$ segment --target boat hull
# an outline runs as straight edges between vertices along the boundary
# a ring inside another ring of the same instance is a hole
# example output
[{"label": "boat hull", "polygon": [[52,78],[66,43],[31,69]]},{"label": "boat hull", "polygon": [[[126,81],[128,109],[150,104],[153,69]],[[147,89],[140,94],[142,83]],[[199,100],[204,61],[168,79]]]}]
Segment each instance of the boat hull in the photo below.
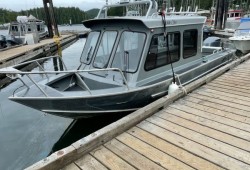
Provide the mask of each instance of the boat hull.
[{"label": "boat hull", "polygon": [[234,44],[237,50],[240,50],[243,54],[244,52],[244,54],[249,52],[250,50],[250,44],[249,46],[250,42],[250,36],[249,38],[245,39],[247,38],[241,38],[235,39],[237,38],[232,38],[229,40],[233,41]]},{"label": "boat hull", "polygon": [[[41,111],[59,116],[71,118],[75,119],[93,117],[95,116],[113,113],[114,114],[118,112],[127,112],[136,110],[152,102],[161,97],[167,95],[168,88],[172,81],[172,75],[166,75],[162,80],[154,84],[150,84],[132,89],[128,90],[126,88],[117,92],[113,92],[107,93],[107,91],[103,90],[107,94],[93,95],[85,95],[74,97],[67,95],[62,95],[63,93],[55,97],[43,97],[44,95],[37,97],[28,97],[27,94],[30,89],[34,94],[33,88],[21,91],[20,94],[8,98],[11,100],[27,106]],[[219,52],[217,56],[211,56],[210,62],[204,61],[198,65],[182,70],[174,72],[178,74],[182,85],[188,84],[189,83],[225,64],[229,62],[232,55],[232,53],[224,52]],[[53,92],[48,91],[51,95],[55,94],[55,90],[51,91]],[[49,89],[51,88],[44,88],[44,90]],[[181,83],[177,81],[178,85]],[[39,92],[37,90],[37,95]]]},{"label": "boat hull", "polygon": [[167,88],[171,82],[169,81],[157,85],[150,88],[143,88],[140,90],[126,92],[117,94],[113,94],[100,96],[85,97],[65,98],[60,98],[62,97],[56,98],[45,97],[35,98],[26,98],[10,97],[10,100],[14,101],[19,103],[36,109],[41,111],[59,116],[77,119],[82,118],[86,118],[106,114],[121,112],[128,112],[136,110],[167,94]]}]

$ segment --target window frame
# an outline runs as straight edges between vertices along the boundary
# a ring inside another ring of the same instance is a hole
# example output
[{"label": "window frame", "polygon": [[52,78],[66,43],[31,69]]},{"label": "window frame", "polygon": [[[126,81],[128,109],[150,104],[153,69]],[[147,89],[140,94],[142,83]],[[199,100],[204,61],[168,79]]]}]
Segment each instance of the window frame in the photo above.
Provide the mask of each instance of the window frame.
[{"label": "window frame", "polygon": [[[101,32],[101,37],[100,35],[97,42],[98,42],[97,46],[98,44],[98,48],[96,45],[96,49],[93,50],[96,50],[94,54],[92,55],[94,55],[92,65],[93,68],[102,69],[104,69],[108,67],[112,54],[116,45],[117,39],[118,39],[120,35],[119,31],[115,30],[105,30]],[[107,63],[107,66],[102,68],[94,66],[94,64],[96,57],[97,54],[102,40],[103,40],[103,35],[104,37],[105,32],[116,32],[117,34],[116,33],[116,38],[115,38],[113,46],[109,56],[109,60],[108,58],[106,65]]]},{"label": "window frame", "polygon": [[[99,34],[97,41],[96,40],[97,43],[94,49],[93,50],[93,55],[89,61],[90,62],[86,62],[82,61],[81,62],[82,52],[80,58],[80,63],[87,65],[90,65],[94,57],[95,52],[96,48],[97,44],[98,45],[100,37],[102,34],[103,33],[99,30],[93,30],[95,31],[91,31],[89,34],[92,32],[98,32]],[[82,53],[84,51],[86,46],[87,40],[89,38],[87,38],[83,48],[83,49]]]},{"label": "window frame", "polygon": [[[117,48],[119,44],[123,33],[125,32],[140,33],[144,34],[145,36],[145,40],[143,46],[142,44],[142,49],[141,53],[139,57],[139,61],[137,67],[134,72],[128,71],[124,71],[122,72],[131,73],[136,73],[138,70],[139,66],[141,62],[143,51],[144,53],[145,45],[147,40],[147,36],[146,32],[136,31],[128,30],[124,30],[120,33],[118,42],[117,44]],[[115,53],[111,63],[111,68],[113,68],[112,66],[115,58],[116,50]]]},{"label": "window frame", "polygon": [[[182,53],[183,59],[185,59],[196,56],[198,52],[198,47],[197,49],[198,41],[198,30],[196,29],[187,29],[189,30],[184,30],[183,32],[183,36],[182,41],[183,41],[182,45],[183,45],[182,49]],[[191,31],[195,31],[196,33],[195,49],[195,53],[194,54],[185,56],[184,53],[185,49],[184,48],[184,33],[188,31],[191,32]]]},{"label": "window frame", "polygon": [[[171,64],[171,63],[171,62],[166,62],[165,64],[159,65],[153,68],[147,69],[146,67],[146,63],[148,56],[149,53],[151,48],[150,49],[153,39],[154,41],[155,36],[159,36],[157,38],[160,36],[163,36],[164,34],[165,33],[160,33],[158,34],[154,34],[151,39],[149,48],[148,50],[146,60],[145,58],[144,69],[145,71],[149,71],[154,70],[161,67]],[[180,61],[181,57],[181,32],[179,31],[175,31],[173,32],[168,32],[167,36],[169,36],[171,34],[178,34],[179,38],[178,45],[178,60],[177,60],[173,62],[172,63],[173,63]],[[158,46],[157,49],[157,58],[159,53],[158,52]],[[166,45],[166,47],[168,51],[168,47]],[[166,56],[169,57],[169,56],[170,55]],[[158,59],[154,60],[157,61],[157,60]],[[169,46],[169,41],[168,44]],[[170,53],[171,55],[171,52]],[[172,60],[172,57],[171,58]]]}]

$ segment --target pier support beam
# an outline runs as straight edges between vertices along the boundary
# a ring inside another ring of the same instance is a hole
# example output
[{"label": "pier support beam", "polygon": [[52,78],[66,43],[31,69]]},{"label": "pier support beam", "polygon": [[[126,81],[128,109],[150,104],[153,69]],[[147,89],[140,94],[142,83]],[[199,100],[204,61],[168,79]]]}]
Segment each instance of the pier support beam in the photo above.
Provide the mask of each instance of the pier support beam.
[{"label": "pier support beam", "polygon": [[229,4],[228,0],[217,0],[216,3],[216,7],[215,22],[215,29],[224,29],[225,27],[226,22],[227,18],[228,6],[228,2]]},{"label": "pier support beam", "polygon": [[[52,0],[43,0],[44,8],[47,21],[47,25],[49,34],[49,38],[50,36],[51,38],[55,35],[59,37],[59,33],[58,28],[56,21],[53,7],[53,3]],[[54,32],[53,34],[53,29],[54,27]],[[52,26],[53,24],[53,27]]]}]

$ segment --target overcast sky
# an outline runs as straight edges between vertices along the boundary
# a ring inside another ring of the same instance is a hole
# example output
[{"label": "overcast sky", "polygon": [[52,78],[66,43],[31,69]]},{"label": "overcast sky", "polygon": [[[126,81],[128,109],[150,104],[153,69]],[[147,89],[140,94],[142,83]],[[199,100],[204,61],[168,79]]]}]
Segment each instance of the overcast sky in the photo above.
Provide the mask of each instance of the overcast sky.
[{"label": "overcast sky", "polygon": [[[106,0],[53,0],[53,5],[56,7],[78,7],[83,10],[88,10],[94,8],[101,8],[106,2]],[[43,5],[43,0],[0,0],[0,8],[9,9],[16,11],[24,10],[36,7],[42,7]],[[113,3],[117,0],[109,0],[109,3]]]}]

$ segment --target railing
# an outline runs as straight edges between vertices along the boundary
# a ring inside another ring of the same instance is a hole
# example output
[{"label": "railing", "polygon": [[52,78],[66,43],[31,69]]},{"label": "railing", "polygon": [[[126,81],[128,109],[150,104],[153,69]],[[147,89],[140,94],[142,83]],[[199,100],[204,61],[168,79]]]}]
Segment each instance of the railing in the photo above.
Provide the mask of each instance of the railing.
[{"label": "railing", "polygon": [[[145,16],[146,17],[150,16],[151,14],[150,15],[153,6],[153,2],[150,0],[141,0],[143,1],[127,2],[114,4],[110,5],[106,5],[101,8],[96,18],[100,19],[102,15],[101,16],[102,12],[106,12],[105,13],[104,19],[105,18],[109,17],[107,16],[107,12],[106,10],[113,7],[124,7],[134,5],[149,4],[149,6],[147,12]],[[156,1],[154,1],[156,10],[157,10],[158,6]]]},{"label": "railing", "polygon": [[[35,74],[46,74],[46,75],[49,81],[49,77],[48,74],[56,74],[71,73],[76,74],[76,75],[78,79],[84,86],[90,94],[92,94],[90,89],[88,86],[80,76],[79,73],[90,72],[98,72],[103,71],[101,72],[114,71],[119,72],[122,78],[123,84],[121,85],[125,85],[128,90],[129,90],[128,82],[127,81],[122,71],[118,68],[111,68],[101,69],[83,70],[59,71],[46,71],[43,69],[42,69],[43,71],[24,72],[13,68],[14,67],[7,67],[9,68],[0,69],[0,74],[5,74],[9,77],[13,79],[20,79],[27,88],[29,88],[29,86],[22,80],[21,75],[26,75],[35,86],[47,97],[49,97],[49,96],[40,86],[30,75]],[[31,63],[33,62],[27,62],[25,64]],[[47,57],[47,59],[50,58],[54,58],[52,57]],[[24,64],[24,63],[23,64],[19,64],[19,66]]]}]

